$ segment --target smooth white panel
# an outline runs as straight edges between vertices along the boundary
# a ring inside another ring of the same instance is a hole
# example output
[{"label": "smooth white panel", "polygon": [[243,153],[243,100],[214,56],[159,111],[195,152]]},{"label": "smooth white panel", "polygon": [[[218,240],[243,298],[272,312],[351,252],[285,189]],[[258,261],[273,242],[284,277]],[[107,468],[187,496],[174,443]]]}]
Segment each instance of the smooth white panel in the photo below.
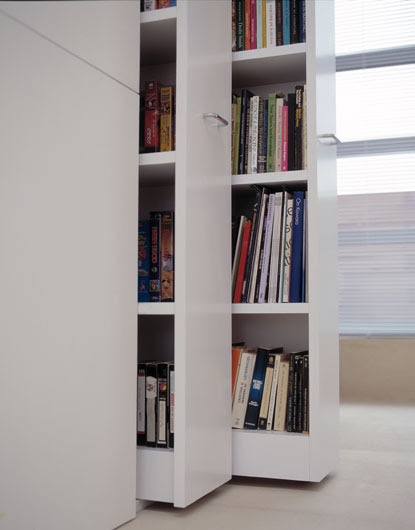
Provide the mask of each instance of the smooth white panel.
[{"label": "smooth white panel", "polygon": [[[16,23],[0,13],[1,109],[0,132],[0,293],[0,407],[1,429],[0,458],[0,526],[8,530],[40,529],[44,530],[111,529],[135,516],[135,453],[136,325],[136,287],[138,102],[136,94]],[[73,21],[68,15],[68,30]],[[82,1],[77,4],[82,15]]]},{"label": "smooth white panel", "polygon": [[136,0],[122,1],[84,1],[80,2],[74,1],[35,1],[1,2],[0,8],[34,30],[133,89],[138,91],[139,38],[138,34],[140,2]]},{"label": "smooth white panel", "polygon": [[138,499],[172,503],[174,499],[174,454],[173,450],[162,449],[143,447],[137,447],[137,497]]},{"label": "smooth white panel", "polygon": [[[175,506],[185,506],[229,480],[231,474],[230,383],[231,311],[230,302],[230,213],[231,209],[230,188],[231,177],[230,160],[231,114],[231,2],[198,0],[190,2],[179,1],[177,7],[177,51],[176,240],[175,354],[177,387],[175,453]],[[229,127],[218,128],[216,123],[201,117],[204,112],[217,112],[229,121]]]}]

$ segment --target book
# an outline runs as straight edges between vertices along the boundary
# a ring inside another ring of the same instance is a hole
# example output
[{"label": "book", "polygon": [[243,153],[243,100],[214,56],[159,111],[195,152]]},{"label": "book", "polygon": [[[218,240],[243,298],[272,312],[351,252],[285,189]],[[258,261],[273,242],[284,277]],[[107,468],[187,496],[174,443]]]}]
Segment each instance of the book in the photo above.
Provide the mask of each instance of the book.
[{"label": "book", "polygon": [[288,385],[289,377],[289,369],[290,359],[289,354],[283,354],[280,358],[280,363],[278,377],[274,419],[273,430],[278,431],[284,431],[285,427],[287,404]]},{"label": "book", "polygon": [[235,288],[233,296],[233,303],[238,303],[242,302],[242,292],[245,274],[247,259],[250,237],[252,224],[251,220],[247,219],[244,226],[243,236],[242,241],[241,248],[241,252],[238,266],[238,270],[235,284]]},{"label": "book", "polygon": [[282,127],[283,129],[282,121],[282,117],[283,111],[284,101],[283,97],[278,93],[276,97],[275,122],[275,154],[274,167],[275,171],[282,171]]},{"label": "book", "polygon": [[160,127],[160,152],[171,151],[174,149],[173,115],[173,95],[174,87],[170,85],[160,87],[160,107],[159,111]]},{"label": "book", "polygon": [[237,234],[233,256],[232,265],[232,297],[235,291],[235,288],[241,253],[242,245],[244,230],[245,225],[247,221],[247,216],[241,215],[239,219]]},{"label": "book", "polygon": [[276,101],[277,93],[270,93],[268,96],[268,112],[267,135],[267,156],[266,171],[271,172],[275,171],[275,162],[276,140]]},{"label": "book", "polygon": [[248,149],[248,164],[247,173],[258,173],[258,145],[259,123],[259,116],[260,96],[253,96],[250,101],[250,119]]},{"label": "book", "polygon": [[290,0],[290,44],[294,44],[299,42],[299,0]]},{"label": "book", "polygon": [[276,27],[275,23],[276,19],[275,0],[266,0],[266,43],[267,47],[272,47],[276,45]]},{"label": "book", "polygon": [[168,363],[164,362],[159,362],[157,365],[157,447],[168,447],[168,398],[169,394],[168,389]]},{"label": "book", "polygon": [[241,301],[245,303],[249,301],[249,294],[252,265],[254,250],[258,229],[259,219],[258,221],[259,212],[265,191],[263,187],[254,185],[251,187],[255,192],[255,197],[252,209],[252,223],[248,247],[247,258],[242,290],[242,297]]},{"label": "book", "polygon": [[281,355],[277,354],[275,357],[274,367],[272,377],[268,409],[266,426],[266,430],[272,430],[273,426],[275,409],[276,404],[277,392],[278,380],[280,363],[281,359]]},{"label": "book", "polygon": [[267,154],[267,132],[268,110],[268,100],[260,98],[259,117],[258,144],[258,173],[262,173],[266,172]]},{"label": "book", "polygon": [[240,142],[241,120],[241,112],[242,100],[241,96],[236,96],[235,109],[234,127],[233,148],[232,168],[232,172],[234,175],[238,174],[239,150]]},{"label": "book", "polygon": [[169,421],[168,440],[168,444],[169,448],[174,448],[175,416],[175,367],[173,362],[170,362],[168,368],[168,389],[169,393],[168,410],[169,410],[168,417]]},{"label": "book", "polygon": [[157,363],[150,362],[146,364],[146,440],[146,445],[152,447],[156,447],[157,443]]},{"label": "book", "polygon": [[256,348],[245,348],[241,355],[240,364],[235,389],[232,410],[232,427],[240,429],[244,427],[244,423],[248,401],[250,386],[252,379],[256,355]]},{"label": "book", "polygon": [[289,302],[294,303],[303,302],[302,293],[302,274],[303,252],[303,226],[304,204],[304,191],[293,191],[293,210],[292,233],[291,258],[290,284],[289,291]]},{"label": "book", "polygon": [[260,303],[266,302],[266,298],[269,274],[269,270],[271,249],[272,236],[274,224],[275,202],[276,196],[273,192],[269,195],[266,225],[266,229],[264,239],[264,246],[259,290],[258,301]]},{"label": "book", "polygon": [[295,93],[289,93],[287,97],[288,115],[288,171],[292,171],[298,169],[296,165],[295,154],[295,116],[296,98]]},{"label": "book", "polygon": [[276,45],[279,46],[283,45],[283,33],[282,12],[282,0],[275,0],[276,5],[275,10],[276,8]]},{"label": "book", "polygon": [[246,173],[245,168],[245,156],[247,136],[247,122],[249,125],[249,106],[250,98],[254,96],[252,92],[245,88],[243,88],[241,92],[241,116],[240,127],[239,144],[238,167],[238,174],[242,174]]},{"label": "book", "polygon": [[149,279],[150,257],[150,237],[149,220],[140,220],[138,228],[138,302],[149,302]]},{"label": "book", "polygon": [[174,211],[166,211],[161,213],[160,246],[160,270],[160,292],[161,290],[160,298],[162,302],[174,301]]},{"label": "book", "polygon": [[288,171],[288,105],[284,104],[282,108],[282,123],[281,140],[282,144],[281,153],[281,171]]},{"label": "book", "polygon": [[299,42],[303,43],[306,42],[306,1],[304,0],[299,0]]},{"label": "book", "polygon": [[244,348],[244,345],[232,345],[232,359],[231,372],[232,376],[231,380],[232,390],[232,402],[235,394],[235,388],[240,364],[241,354]]},{"label": "book", "polygon": [[150,231],[150,259],[149,282],[149,296],[151,302],[160,302],[161,300],[161,255],[161,212],[150,212],[150,219],[149,223]]},{"label": "book", "polygon": [[295,169],[299,170],[303,169],[303,119],[304,115],[303,110],[303,103],[304,85],[297,85],[295,88],[295,113],[294,136],[294,147]]},{"label": "book", "polygon": [[264,387],[265,375],[268,359],[268,354],[271,353],[281,352],[283,348],[268,348],[258,347],[256,357],[250,388],[244,424],[244,428],[253,429],[257,430],[261,403]]},{"label": "book", "polygon": [[280,302],[289,302],[290,290],[291,259],[292,243],[292,229],[293,207],[293,198],[291,194],[287,194],[287,198],[284,202],[286,205],[284,232],[284,245],[281,254],[282,270],[281,276],[282,282],[280,282],[281,287]]},{"label": "book", "polygon": [[146,445],[146,363],[138,363],[137,366],[137,445]]},{"label": "book", "polygon": [[245,0],[246,2],[250,2],[250,9],[249,13],[250,13],[249,19],[250,23],[250,49],[256,49],[257,47],[257,0]]},{"label": "book", "polygon": [[258,425],[258,429],[265,430],[267,426],[269,407],[271,396],[271,389],[275,367],[276,360],[277,354],[273,353],[269,353],[268,356],[265,372],[263,392],[260,408],[259,414]]},{"label": "book", "polygon": [[[259,285],[257,283],[257,279],[259,275],[261,251],[263,251],[264,231],[266,217],[267,205],[268,207],[269,194],[264,190],[257,219],[258,221],[256,237],[254,242],[253,251],[253,256],[251,270],[251,275],[249,283],[249,295],[247,301],[250,303],[254,303],[258,298]],[[256,290],[258,285],[258,291]]]},{"label": "book", "polygon": [[160,143],[160,133],[159,126],[160,128],[159,113],[159,83],[156,81],[145,81],[145,110],[144,133],[144,148],[145,152],[155,152],[159,151]]},{"label": "book", "polygon": [[242,51],[245,49],[244,40],[244,0],[235,0],[236,2],[235,10],[236,22],[236,51]]},{"label": "book", "polygon": [[288,45],[291,43],[290,30],[290,0],[282,0],[282,11],[283,33],[283,45]]},{"label": "book", "polygon": [[274,213],[272,235],[270,259],[268,296],[267,299],[268,303],[276,303],[278,299],[278,291],[280,271],[280,262],[281,244],[282,236],[281,238],[283,203],[283,192],[275,192],[275,209]]}]

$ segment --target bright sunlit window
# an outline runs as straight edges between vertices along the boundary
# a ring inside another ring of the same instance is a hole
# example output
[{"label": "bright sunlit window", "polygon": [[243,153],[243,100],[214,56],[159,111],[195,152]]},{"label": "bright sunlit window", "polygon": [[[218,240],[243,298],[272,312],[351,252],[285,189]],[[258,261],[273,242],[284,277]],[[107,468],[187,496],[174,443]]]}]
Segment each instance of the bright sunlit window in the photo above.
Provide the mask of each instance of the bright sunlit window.
[{"label": "bright sunlit window", "polygon": [[342,142],[338,150],[339,257],[340,333],[344,335],[387,336],[415,336],[415,64],[415,0],[335,0],[336,14],[337,98],[337,134]]}]

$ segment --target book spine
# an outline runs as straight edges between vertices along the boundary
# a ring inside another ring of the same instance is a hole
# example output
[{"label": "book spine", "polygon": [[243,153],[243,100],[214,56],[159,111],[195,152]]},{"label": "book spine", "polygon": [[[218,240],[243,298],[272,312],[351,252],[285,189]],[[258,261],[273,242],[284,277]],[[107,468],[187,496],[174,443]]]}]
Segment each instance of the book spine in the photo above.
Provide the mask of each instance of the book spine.
[{"label": "book spine", "polygon": [[236,346],[232,346],[232,378],[231,382],[232,386],[232,404],[234,399],[236,384],[240,365],[242,350],[243,352],[243,347]]},{"label": "book spine", "polygon": [[251,94],[247,89],[242,89],[241,98],[241,115],[240,134],[239,149],[238,170],[238,174],[244,174],[245,172],[244,166],[245,162],[245,152],[246,138],[247,126],[249,107],[249,101]]},{"label": "book spine", "polygon": [[266,299],[266,295],[268,282],[268,276],[270,260],[270,255],[272,236],[273,224],[275,209],[275,194],[271,193],[269,197],[268,203],[268,207],[266,223],[266,228],[264,242],[264,249],[261,272],[258,300],[259,303],[265,303]]},{"label": "book spine", "polygon": [[240,366],[235,391],[235,393],[232,410],[232,428],[243,428],[248,402],[249,393],[253,372],[256,355],[256,352],[251,350],[249,351],[243,351],[241,357]]},{"label": "book spine", "polygon": [[162,302],[174,301],[174,212],[172,211],[161,213],[161,250],[160,254],[161,264],[161,280],[160,289],[161,293],[160,298]]},{"label": "book spine", "polygon": [[275,303],[277,302],[279,279],[279,269],[281,246],[281,223],[283,204],[283,192],[275,192],[275,207],[273,224],[271,248],[270,267],[269,278],[268,301],[270,303]]},{"label": "book spine", "polygon": [[282,148],[281,159],[282,157],[281,164],[281,171],[288,171],[288,106],[284,104],[282,108]]},{"label": "book spine", "polygon": [[245,0],[244,3],[244,48],[245,50],[249,50],[251,45],[250,32],[251,28],[250,23],[250,0]]},{"label": "book spine", "polygon": [[301,297],[302,287],[301,283],[302,273],[303,236],[304,193],[301,191],[294,191],[293,196],[292,246],[291,255],[291,268],[290,277],[289,300],[292,303],[297,303],[305,301]]},{"label": "book spine", "polygon": [[137,445],[146,445],[146,363],[138,363],[137,368]]},{"label": "book spine", "polygon": [[234,132],[233,151],[233,159],[232,172],[234,175],[238,174],[239,149],[240,143],[241,119],[241,97],[237,95],[236,99],[235,118]]},{"label": "book spine", "polygon": [[295,87],[295,98],[296,102],[295,109],[295,117],[294,140],[294,146],[295,168],[297,170],[301,170],[303,167],[303,155],[302,148],[303,130],[303,94],[304,88],[301,84]]},{"label": "book spine", "polygon": [[262,22],[262,0],[258,0],[256,3],[256,48],[260,49],[264,47],[263,45]]},{"label": "book spine", "polygon": [[146,445],[148,446],[155,447],[157,443],[157,363],[147,363],[146,366]]},{"label": "book spine", "polygon": [[249,395],[245,418],[244,424],[244,428],[253,429],[257,429],[260,407],[263,391],[264,382],[267,359],[267,355],[266,351],[258,347]]},{"label": "book spine", "polygon": [[247,220],[246,216],[241,215],[239,219],[237,237],[233,256],[232,269],[232,299],[234,295],[237,277],[241,255],[242,244],[245,224]]},{"label": "book spine", "polygon": [[282,0],[276,0],[276,45],[279,46],[283,45],[283,32],[282,11]]},{"label": "book spine", "polygon": [[275,24],[276,20],[275,5],[275,0],[267,0],[266,5],[266,39],[267,47],[272,47],[276,45],[276,29]]},{"label": "book spine", "polygon": [[306,0],[300,0],[299,3],[299,42],[303,43],[306,42]]},{"label": "book spine", "polygon": [[272,376],[269,404],[266,426],[266,430],[272,430],[273,426],[275,409],[276,404],[277,390],[278,379],[281,355],[276,355],[275,359],[274,368]]},{"label": "book spine", "polygon": [[282,0],[282,9],[283,31],[283,45],[288,45],[291,43],[290,34],[290,0]]},{"label": "book spine", "polygon": [[161,214],[158,212],[150,212],[150,242],[151,246],[150,251],[150,261],[149,284],[150,302],[159,302],[161,299],[160,285],[161,279],[160,262],[161,264],[160,251],[161,221]]},{"label": "book spine", "polygon": [[143,0],[143,11],[149,11],[157,9],[157,0]]},{"label": "book spine", "polygon": [[256,239],[258,228],[258,218],[262,200],[263,199],[264,189],[254,186],[254,188],[256,191],[255,202],[253,207],[252,218],[252,223],[248,248],[247,259],[244,278],[242,292],[242,303],[248,302],[249,298],[250,279],[251,277],[252,264]]},{"label": "book spine", "polygon": [[168,384],[169,398],[168,405],[169,409],[168,416],[169,420],[168,439],[168,446],[173,449],[174,445],[175,419],[175,370],[174,363],[169,363],[168,376]]},{"label": "book spine", "polygon": [[271,172],[275,171],[275,157],[276,135],[276,93],[270,93],[268,99],[268,122],[267,145],[267,166],[266,168],[267,172]]},{"label": "book spine", "polygon": [[149,220],[139,220],[138,237],[138,302],[149,302],[149,279],[150,257],[150,239]]},{"label": "book spine", "polygon": [[160,88],[160,150],[161,152],[173,150],[173,86],[165,86]]},{"label": "book spine", "polygon": [[243,236],[242,240],[240,260],[239,261],[238,270],[233,299],[233,303],[238,303],[242,302],[242,293],[243,285],[245,274],[247,259],[250,237],[252,224],[252,220],[247,220],[244,226]]},{"label": "book spine", "polygon": [[305,434],[309,434],[309,353],[304,355],[303,380],[303,428],[302,432]]},{"label": "book spine", "polygon": [[245,49],[244,40],[244,0],[236,0],[236,51],[242,51]]},{"label": "book spine", "polygon": [[275,147],[275,159],[274,163],[275,171],[281,171],[282,167],[282,112],[284,101],[281,97],[278,97],[276,101],[276,107],[275,128],[276,132]]},{"label": "book spine", "polygon": [[290,0],[290,44],[294,44],[299,42],[299,0]]},{"label": "book spine", "polygon": [[251,98],[251,109],[250,118],[251,128],[249,138],[250,136],[250,164],[248,170],[249,173],[258,173],[258,146],[259,124],[259,114],[260,96],[255,96]]},{"label": "book spine", "polygon": [[296,170],[295,155],[294,144],[295,146],[295,93],[289,93],[287,98],[288,102],[288,171]]},{"label": "book spine", "polygon": [[232,52],[236,52],[236,0],[232,0]]},{"label": "book spine", "polygon": [[261,239],[258,243],[258,247],[257,256],[255,264],[256,273],[254,286],[253,287],[253,297],[250,301],[255,303],[259,302],[259,297],[260,287],[264,264],[265,252],[265,239],[267,231],[268,216],[269,206],[269,194],[267,193],[264,199],[264,211],[262,223],[261,234]]},{"label": "book spine", "polygon": [[294,403],[294,396],[295,374],[295,354],[290,354],[289,369],[288,387],[287,396],[287,401],[286,424],[286,430],[289,432],[293,432]]},{"label": "book spine", "polygon": [[264,101],[261,97],[259,100],[258,123],[258,147],[257,168],[257,172],[261,173],[265,172],[266,166],[266,155],[264,141],[265,128],[264,125]]},{"label": "book spine", "polygon": [[265,372],[263,392],[259,414],[258,425],[258,429],[266,430],[267,426],[268,413],[271,394],[271,389],[274,371],[275,365],[276,354],[272,353],[268,353],[268,357]]},{"label": "book spine", "polygon": [[250,1],[250,49],[256,49],[257,47],[257,0],[248,0],[246,1]]},{"label": "book spine", "polygon": [[275,409],[273,430],[278,431],[285,431],[287,407],[288,388],[289,378],[289,355],[285,355],[284,357],[281,357],[277,385],[277,393]]},{"label": "book spine", "polygon": [[163,362],[157,363],[157,425],[158,423],[157,432],[157,447],[167,447],[168,443],[167,434],[168,416],[167,418],[168,410],[168,364]]},{"label": "book spine", "polygon": [[260,0],[262,4],[261,15],[262,13],[262,48],[266,48],[267,46],[267,39],[266,20],[266,0]]},{"label": "book spine", "polygon": [[291,269],[291,262],[292,240],[292,229],[293,207],[293,198],[291,197],[287,200],[286,221],[285,227],[284,262],[283,280],[282,293],[282,302],[289,302],[290,275]]},{"label": "book spine", "polygon": [[255,238],[253,242],[253,247],[251,267],[247,295],[247,302],[252,303],[255,301],[256,282],[260,255],[263,238],[263,234],[265,214],[269,196],[263,188],[262,192],[260,206],[257,219]]},{"label": "book spine", "polygon": [[157,81],[147,81],[145,84],[145,112],[144,135],[144,148],[146,152],[155,152],[159,150],[160,143],[159,132],[159,85]]}]

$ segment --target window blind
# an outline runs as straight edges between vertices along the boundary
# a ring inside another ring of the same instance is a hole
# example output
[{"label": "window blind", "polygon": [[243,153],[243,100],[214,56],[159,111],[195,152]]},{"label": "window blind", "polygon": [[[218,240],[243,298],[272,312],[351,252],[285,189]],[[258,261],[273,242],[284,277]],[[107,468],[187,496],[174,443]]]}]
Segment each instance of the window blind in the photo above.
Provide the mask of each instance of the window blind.
[{"label": "window blind", "polygon": [[389,335],[402,336],[415,335],[415,107],[414,103],[415,79],[415,2],[411,0],[336,0],[337,110],[337,135],[343,143],[338,150],[339,303],[340,333],[351,335]]}]

